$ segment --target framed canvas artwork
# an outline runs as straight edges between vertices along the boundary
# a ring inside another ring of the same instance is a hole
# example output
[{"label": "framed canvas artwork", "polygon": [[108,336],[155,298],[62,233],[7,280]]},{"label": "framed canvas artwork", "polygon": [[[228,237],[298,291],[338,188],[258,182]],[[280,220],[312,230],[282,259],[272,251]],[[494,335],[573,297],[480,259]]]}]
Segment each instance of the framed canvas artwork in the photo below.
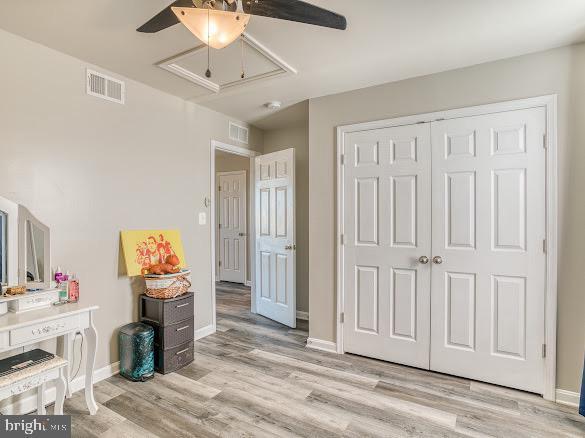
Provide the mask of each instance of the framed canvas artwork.
[{"label": "framed canvas artwork", "polygon": [[127,276],[136,276],[141,275],[144,269],[148,269],[152,265],[160,264],[165,262],[168,256],[173,255],[177,256],[179,260],[179,268],[185,268],[185,261],[184,252],[180,232],[177,230],[125,230],[120,232],[126,267]]}]

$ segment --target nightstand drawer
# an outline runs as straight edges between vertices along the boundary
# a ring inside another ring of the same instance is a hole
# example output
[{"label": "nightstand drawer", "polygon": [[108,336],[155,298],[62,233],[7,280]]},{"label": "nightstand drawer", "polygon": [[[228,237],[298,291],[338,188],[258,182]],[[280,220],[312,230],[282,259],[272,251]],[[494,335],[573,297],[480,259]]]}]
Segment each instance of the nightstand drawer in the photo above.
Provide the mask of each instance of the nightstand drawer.
[{"label": "nightstand drawer", "polygon": [[56,319],[49,321],[24,327],[14,329],[10,331],[10,346],[15,346],[26,343],[40,341],[46,338],[55,336],[59,334],[68,332],[80,327],[80,319],[79,315],[75,315],[64,318]]},{"label": "nightstand drawer", "polygon": [[194,318],[192,317],[177,323],[165,326],[159,326],[158,324],[147,321],[149,320],[144,320],[143,322],[150,325],[154,328],[155,336],[155,344],[162,349],[169,349],[193,340],[194,336]]},{"label": "nightstand drawer", "polygon": [[194,361],[194,344],[192,340],[190,342],[183,344],[171,349],[163,350],[155,347],[155,370],[161,374],[165,374],[176,371]]},{"label": "nightstand drawer", "polygon": [[163,300],[141,296],[141,320],[148,320],[156,323],[162,326],[166,326],[172,324],[188,319],[194,315],[194,294],[190,292],[174,299]]}]

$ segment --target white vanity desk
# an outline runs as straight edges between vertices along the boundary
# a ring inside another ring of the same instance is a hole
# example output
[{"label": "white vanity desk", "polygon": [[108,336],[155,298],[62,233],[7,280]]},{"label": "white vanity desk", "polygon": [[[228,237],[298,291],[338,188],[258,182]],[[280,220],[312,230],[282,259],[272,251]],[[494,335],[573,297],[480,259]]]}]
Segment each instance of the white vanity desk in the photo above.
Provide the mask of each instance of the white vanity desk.
[{"label": "white vanity desk", "polygon": [[[97,343],[97,334],[94,324],[94,312],[98,310],[98,306],[83,306],[79,304],[67,304],[20,313],[8,313],[0,316],[0,352],[4,352],[38,343],[45,340],[61,337],[63,344],[63,356],[72,364],[72,343],[74,335],[79,331],[84,337],[84,344],[86,348],[85,398],[90,414],[94,415],[97,411],[97,406],[93,392],[93,375],[95,363]],[[70,397],[70,372],[68,367],[66,371],[67,389],[66,394]]]}]

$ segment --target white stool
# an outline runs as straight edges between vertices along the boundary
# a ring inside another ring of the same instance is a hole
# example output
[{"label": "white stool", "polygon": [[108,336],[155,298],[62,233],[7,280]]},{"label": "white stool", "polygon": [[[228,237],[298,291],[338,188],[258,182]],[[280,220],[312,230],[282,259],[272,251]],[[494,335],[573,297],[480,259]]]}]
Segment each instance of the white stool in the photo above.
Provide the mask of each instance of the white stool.
[{"label": "white stool", "polygon": [[22,393],[37,387],[37,415],[45,415],[45,386],[47,382],[55,380],[56,396],[55,402],[54,415],[62,415],[66,388],[65,369],[68,365],[68,361],[57,356],[52,359],[38,364],[4,376],[0,377],[0,400]]}]

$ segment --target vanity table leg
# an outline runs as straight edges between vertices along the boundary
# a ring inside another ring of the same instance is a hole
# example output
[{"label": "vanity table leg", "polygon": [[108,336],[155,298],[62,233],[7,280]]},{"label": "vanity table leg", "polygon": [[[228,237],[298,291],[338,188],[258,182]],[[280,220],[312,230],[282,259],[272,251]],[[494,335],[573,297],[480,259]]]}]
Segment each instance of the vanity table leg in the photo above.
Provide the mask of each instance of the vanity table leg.
[{"label": "vanity table leg", "polygon": [[67,333],[62,337],[63,347],[63,358],[67,360],[68,364],[65,368],[64,375],[66,382],[66,389],[65,396],[70,399],[72,395],[71,388],[71,370],[73,355],[73,347],[74,349],[73,340],[73,333]]},{"label": "vanity table leg", "polygon": [[37,387],[37,415],[46,415],[45,402],[45,385],[44,383]]},{"label": "vanity table leg", "polygon": [[59,372],[59,378],[55,381],[56,392],[56,396],[54,408],[54,415],[63,415],[63,408],[67,384],[65,376],[66,370],[67,367],[62,367]]},{"label": "vanity table leg", "polygon": [[97,340],[97,332],[94,325],[92,312],[89,316],[89,326],[85,330],[85,336],[87,347],[86,373],[85,380],[85,400],[91,415],[96,414],[98,408],[94,397],[93,388],[93,376],[96,358]]}]

